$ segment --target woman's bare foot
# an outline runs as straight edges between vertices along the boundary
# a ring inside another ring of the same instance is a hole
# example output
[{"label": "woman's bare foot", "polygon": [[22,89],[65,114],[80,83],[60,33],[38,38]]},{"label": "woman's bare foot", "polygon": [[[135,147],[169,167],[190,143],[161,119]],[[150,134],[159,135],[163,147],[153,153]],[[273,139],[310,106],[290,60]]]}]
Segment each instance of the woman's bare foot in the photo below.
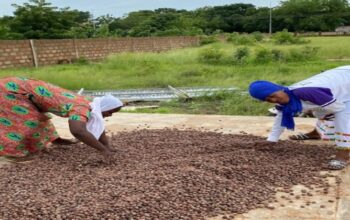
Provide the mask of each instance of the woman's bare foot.
[{"label": "woman's bare foot", "polygon": [[16,163],[23,163],[30,162],[34,159],[34,155],[27,155],[29,156],[21,157],[16,157],[6,156],[5,159],[11,162]]},{"label": "woman's bare foot", "polygon": [[347,162],[349,159],[349,151],[345,150],[337,150],[335,158],[337,160],[341,160]]},{"label": "woman's bare foot", "polygon": [[75,139],[68,139],[60,138],[60,137],[58,138],[52,142],[53,144],[58,145],[72,145],[80,142],[79,140]]}]

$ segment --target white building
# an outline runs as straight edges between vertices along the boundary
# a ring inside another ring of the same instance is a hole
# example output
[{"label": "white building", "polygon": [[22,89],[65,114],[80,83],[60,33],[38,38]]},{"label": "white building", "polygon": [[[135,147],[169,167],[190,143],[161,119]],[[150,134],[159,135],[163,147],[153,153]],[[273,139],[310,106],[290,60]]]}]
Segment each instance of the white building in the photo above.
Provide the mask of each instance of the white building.
[{"label": "white building", "polygon": [[340,26],[336,28],[335,31],[338,32],[350,34],[350,26]]}]

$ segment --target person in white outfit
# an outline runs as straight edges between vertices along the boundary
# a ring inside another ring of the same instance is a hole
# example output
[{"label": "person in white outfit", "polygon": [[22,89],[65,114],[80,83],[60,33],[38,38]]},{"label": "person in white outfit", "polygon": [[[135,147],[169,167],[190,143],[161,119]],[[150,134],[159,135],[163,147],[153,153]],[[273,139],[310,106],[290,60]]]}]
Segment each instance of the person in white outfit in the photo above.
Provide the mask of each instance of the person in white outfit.
[{"label": "person in white outfit", "polygon": [[277,142],[281,134],[285,128],[293,130],[295,125],[293,117],[297,114],[303,112],[312,111],[315,116],[319,119],[318,126],[323,129],[323,133],[328,137],[333,137],[335,141],[337,152],[335,158],[329,162],[329,169],[343,169],[347,164],[349,159],[350,141],[350,66],[343,66],[328,70],[297,83],[287,87],[279,85],[266,81],[256,81],[250,84],[249,91],[250,95],[259,100],[277,104],[276,107],[278,111],[275,120],[272,130],[267,139],[270,142]]}]

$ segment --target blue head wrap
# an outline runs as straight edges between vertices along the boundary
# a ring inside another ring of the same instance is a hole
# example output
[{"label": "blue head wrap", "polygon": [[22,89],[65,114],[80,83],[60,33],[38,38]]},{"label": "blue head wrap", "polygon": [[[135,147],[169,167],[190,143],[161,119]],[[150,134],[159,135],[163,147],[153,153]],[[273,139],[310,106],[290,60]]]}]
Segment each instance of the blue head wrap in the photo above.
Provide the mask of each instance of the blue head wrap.
[{"label": "blue head wrap", "polygon": [[293,130],[295,126],[294,119],[293,117],[298,113],[302,112],[302,105],[300,99],[296,96],[286,87],[272,83],[273,82],[263,81],[256,81],[252,83],[251,83],[249,87],[249,92],[251,96],[262,101],[265,101],[268,96],[278,91],[284,90],[283,91],[288,94],[289,98],[289,102],[287,104],[275,106],[278,110],[282,111],[282,117],[281,126],[285,127],[289,129]]}]

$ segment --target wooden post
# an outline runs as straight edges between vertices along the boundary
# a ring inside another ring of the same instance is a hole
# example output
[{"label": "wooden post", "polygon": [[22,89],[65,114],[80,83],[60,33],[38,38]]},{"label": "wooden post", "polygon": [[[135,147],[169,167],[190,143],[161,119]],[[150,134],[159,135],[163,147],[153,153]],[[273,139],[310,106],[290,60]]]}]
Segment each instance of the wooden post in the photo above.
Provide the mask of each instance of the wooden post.
[{"label": "wooden post", "polygon": [[37,56],[36,49],[34,44],[34,40],[31,39],[30,42],[31,49],[33,57],[34,62],[34,66],[37,67],[39,66]]},{"label": "wooden post", "polygon": [[76,44],[76,40],[74,37],[73,42],[75,53],[76,59],[79,59],[79,53],[78,48]]}]

